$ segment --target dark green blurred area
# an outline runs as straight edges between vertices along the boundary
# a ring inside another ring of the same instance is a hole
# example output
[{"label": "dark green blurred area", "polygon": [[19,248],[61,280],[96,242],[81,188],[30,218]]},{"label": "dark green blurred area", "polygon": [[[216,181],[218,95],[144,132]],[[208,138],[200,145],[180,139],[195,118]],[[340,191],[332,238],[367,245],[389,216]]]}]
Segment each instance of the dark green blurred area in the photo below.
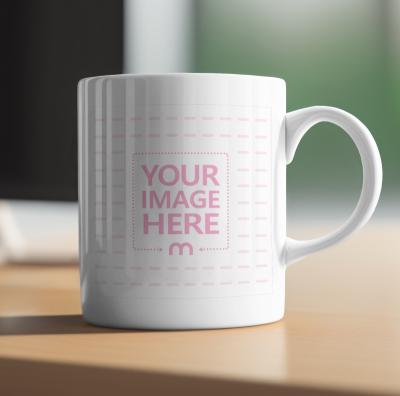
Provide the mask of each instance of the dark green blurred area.
[{"label": "dark green blurred area", "polygon": [[[302,0],[298,1],[244,0],[202,0],[197,3],[196,52],[195,71],[251,74],[275,76],[285,79],[287,84],[287,111],[314,105],[326,105],[339,107],[353,113],[367,125],[375,137],[383,159],[384,179],[381,207],[391,207],[396,204],[400,189],[399,177],[400,163],[398,152],[400,143],[400,0]],[[350,210],[356,201],[361,187],[362,170],[358,154],[350,139],[338,128],[328,124],[322,124],[313,128],[302,141],[293,163],[288,169],[288,204],[293,206],[295,202],[320,202],[324,208],[333,203],[348,206]]]}]

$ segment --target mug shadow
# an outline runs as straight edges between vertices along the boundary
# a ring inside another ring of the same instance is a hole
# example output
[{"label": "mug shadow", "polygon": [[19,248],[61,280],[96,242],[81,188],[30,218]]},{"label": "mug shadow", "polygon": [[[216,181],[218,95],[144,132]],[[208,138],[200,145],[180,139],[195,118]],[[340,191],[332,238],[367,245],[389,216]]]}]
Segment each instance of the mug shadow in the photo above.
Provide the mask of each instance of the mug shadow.
[{"label": "mug shadow", "polygon": [[22,316],[0,317],[0,336],[21,335],[35,335],[58,334],[76,334],[99,333],[110,333],[135,332],[135,330],[129,330],[110,328],[100,327],[88,324],[83,319],[82,315],[52,315],[48,316]]}]

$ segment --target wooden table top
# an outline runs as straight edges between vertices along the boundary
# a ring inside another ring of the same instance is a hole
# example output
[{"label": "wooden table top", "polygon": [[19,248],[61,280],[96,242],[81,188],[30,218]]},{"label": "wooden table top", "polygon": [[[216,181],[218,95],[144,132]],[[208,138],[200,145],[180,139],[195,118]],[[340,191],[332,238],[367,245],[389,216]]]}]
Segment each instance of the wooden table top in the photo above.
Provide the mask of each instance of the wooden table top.
[{"label": "wooden table top", "polygon": [[159,332],[133,331],[100,328],[85,324],[80,315],[78,265],[11,264],[0,267],[0,395],[39,395],[112,395],[189,394],[252,395],[389,394],[400,394],[400,268],[399,229],[393,224],[374,224],[357,233],[354,237],[337,246],[294,265],[287,271],[287,298],[286,317],[281,321],[273,324],[239,329]]}]

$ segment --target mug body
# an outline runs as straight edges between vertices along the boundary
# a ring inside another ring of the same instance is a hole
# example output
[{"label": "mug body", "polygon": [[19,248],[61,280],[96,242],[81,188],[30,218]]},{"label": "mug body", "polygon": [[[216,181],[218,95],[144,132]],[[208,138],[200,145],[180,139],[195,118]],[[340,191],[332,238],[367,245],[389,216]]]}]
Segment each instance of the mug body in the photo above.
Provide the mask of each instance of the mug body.
[{"label": "mug body", "polygon": [[122,75],[86,78],[79,83],[79,177],[81,294],[84,318],[90,323],[107,326],[127,328],[172,329],[216,328],[263,324],[281,319],[284,313],[285,271],[282,256],[285,233],[285,82],[280,79],[267,77],[215,74],[163,74],[159,75]]}]

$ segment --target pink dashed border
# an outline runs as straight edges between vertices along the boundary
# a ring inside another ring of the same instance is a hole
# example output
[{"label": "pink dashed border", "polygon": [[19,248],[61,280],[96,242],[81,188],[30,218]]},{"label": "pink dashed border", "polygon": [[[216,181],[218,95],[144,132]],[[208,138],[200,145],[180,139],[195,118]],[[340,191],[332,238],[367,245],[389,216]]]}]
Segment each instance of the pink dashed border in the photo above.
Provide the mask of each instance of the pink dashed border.
[{"label": "pink dashed border", "polygon": [[[225,121],[245,123],[247,122],[250,123],[266,123],[270,121],[269,117],[265,118],[243,117],[224,117],[206,116],[208,115],[200,116],[191,116],[187,115],[183,116],[176,116],[168,115],[164,117],[160,116],[155,116],[151,115],[147,117],[136,116],[138,117],[131,117],[128,119],[124,117],[112,117],[111,120],[113,122],[117,122],[128,121],[135,122],[147,120],[150,121],[160,121],[164,120],[169,121],[183,121],[187,122],[194,121]],[[101,117],[99,118],[95,118],[95,122],[100,122],[102,123],[106,121],[107,118]]]}]

